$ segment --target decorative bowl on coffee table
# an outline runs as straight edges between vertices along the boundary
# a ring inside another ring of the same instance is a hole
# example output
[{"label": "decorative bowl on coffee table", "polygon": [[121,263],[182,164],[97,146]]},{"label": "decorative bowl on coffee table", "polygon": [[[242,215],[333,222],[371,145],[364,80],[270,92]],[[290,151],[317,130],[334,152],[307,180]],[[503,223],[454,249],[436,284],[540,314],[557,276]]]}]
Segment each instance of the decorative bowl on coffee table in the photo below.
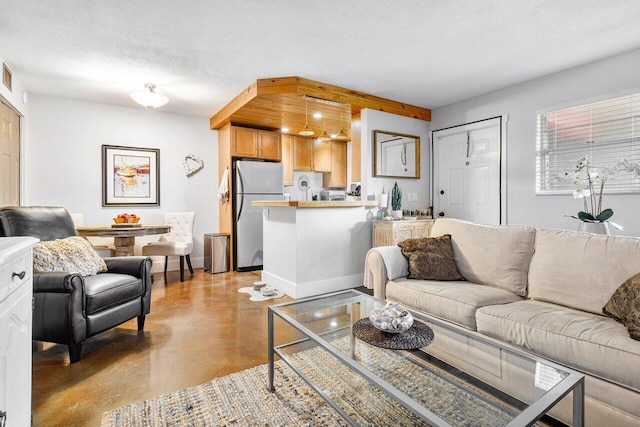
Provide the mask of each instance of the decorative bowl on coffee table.
[{"label": "decorative bowl on coffee table", "polygon": [[372,310],[369,316],[369,319],[374,327],[384,332],[391,333],[401,333],[410,329],[413,324],[414,319],[410,312],[401,307],[388,305],[384,307]]}]

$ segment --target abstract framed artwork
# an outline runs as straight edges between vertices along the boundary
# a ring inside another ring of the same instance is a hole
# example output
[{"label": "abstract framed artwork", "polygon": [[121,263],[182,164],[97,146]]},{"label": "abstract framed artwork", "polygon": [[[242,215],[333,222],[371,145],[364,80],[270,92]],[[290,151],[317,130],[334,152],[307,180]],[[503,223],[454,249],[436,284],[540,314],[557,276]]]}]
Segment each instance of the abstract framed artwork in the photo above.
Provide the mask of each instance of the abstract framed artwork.
[{"label": "abstract framed artwork", "polygon": [[159,158],[160,154],[158,149],[127,147],[122,146],[102,145],[102,181],[103,187],[102,206],[160,206]]}]

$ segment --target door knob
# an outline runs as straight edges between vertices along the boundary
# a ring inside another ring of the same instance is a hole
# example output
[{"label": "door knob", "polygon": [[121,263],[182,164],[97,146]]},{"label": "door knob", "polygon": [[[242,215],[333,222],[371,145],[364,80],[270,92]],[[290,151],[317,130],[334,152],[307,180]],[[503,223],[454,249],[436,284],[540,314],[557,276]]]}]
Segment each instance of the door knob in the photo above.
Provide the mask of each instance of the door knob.
[{"label": "door knob", "polygon": [[443,217],[445,216],[445,213],[444,212],[440,212],[439,211],[438,216]]},{"label": "door knob", "polygon": [[443,195],[445,193],[444,190],[440,190],[440,194]]}]

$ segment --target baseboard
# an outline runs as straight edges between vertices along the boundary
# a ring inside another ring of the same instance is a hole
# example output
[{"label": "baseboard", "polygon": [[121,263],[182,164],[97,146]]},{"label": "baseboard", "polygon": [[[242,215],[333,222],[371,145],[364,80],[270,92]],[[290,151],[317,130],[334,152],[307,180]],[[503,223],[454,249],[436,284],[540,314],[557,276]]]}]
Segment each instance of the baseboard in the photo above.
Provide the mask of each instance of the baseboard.
[{"label": "baseboard", "polygon": [[334,278],[313,282],[297,284],[266,271],[262,271],[262,280],[274,287],[283,291],[288,295],[294,298],[301,298],[318,295],[326,293],[355,288],[362,285],[364,274],[359,274]]}]

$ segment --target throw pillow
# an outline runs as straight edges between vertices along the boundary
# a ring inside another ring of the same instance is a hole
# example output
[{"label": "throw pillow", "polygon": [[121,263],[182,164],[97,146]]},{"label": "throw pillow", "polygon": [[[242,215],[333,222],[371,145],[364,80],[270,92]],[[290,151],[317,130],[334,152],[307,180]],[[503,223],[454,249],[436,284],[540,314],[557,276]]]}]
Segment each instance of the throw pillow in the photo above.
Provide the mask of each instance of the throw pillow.
[{"label": "throw pillow", "polygon": [[451,242],[451,235],[447,234],[441,236],[430,238],[408,239],[399,243],[401,249],[404,256],[408,258],[409,264],[409,279],[432,280],[452,281],[457,280],[465,280],[458,271],[454,259],[453,248]]},{"label": "throw pillow", "polygon": [[626,326],[632,339],[640,341],[640,272],[634,276],[626,280],[614,293],[603,309],[603,313],[613,318]]},{"label": "throw pillow", "polygon": [[34,272],[45,272],[60,271],[72,273],[77,273],[83,276],[95,275],[99,272],[107,270],[106,262],[95,252],[88,240],[78,236],[72,236],[67,238],[41,242],[35,245],[33,249],[33,264]]}]

